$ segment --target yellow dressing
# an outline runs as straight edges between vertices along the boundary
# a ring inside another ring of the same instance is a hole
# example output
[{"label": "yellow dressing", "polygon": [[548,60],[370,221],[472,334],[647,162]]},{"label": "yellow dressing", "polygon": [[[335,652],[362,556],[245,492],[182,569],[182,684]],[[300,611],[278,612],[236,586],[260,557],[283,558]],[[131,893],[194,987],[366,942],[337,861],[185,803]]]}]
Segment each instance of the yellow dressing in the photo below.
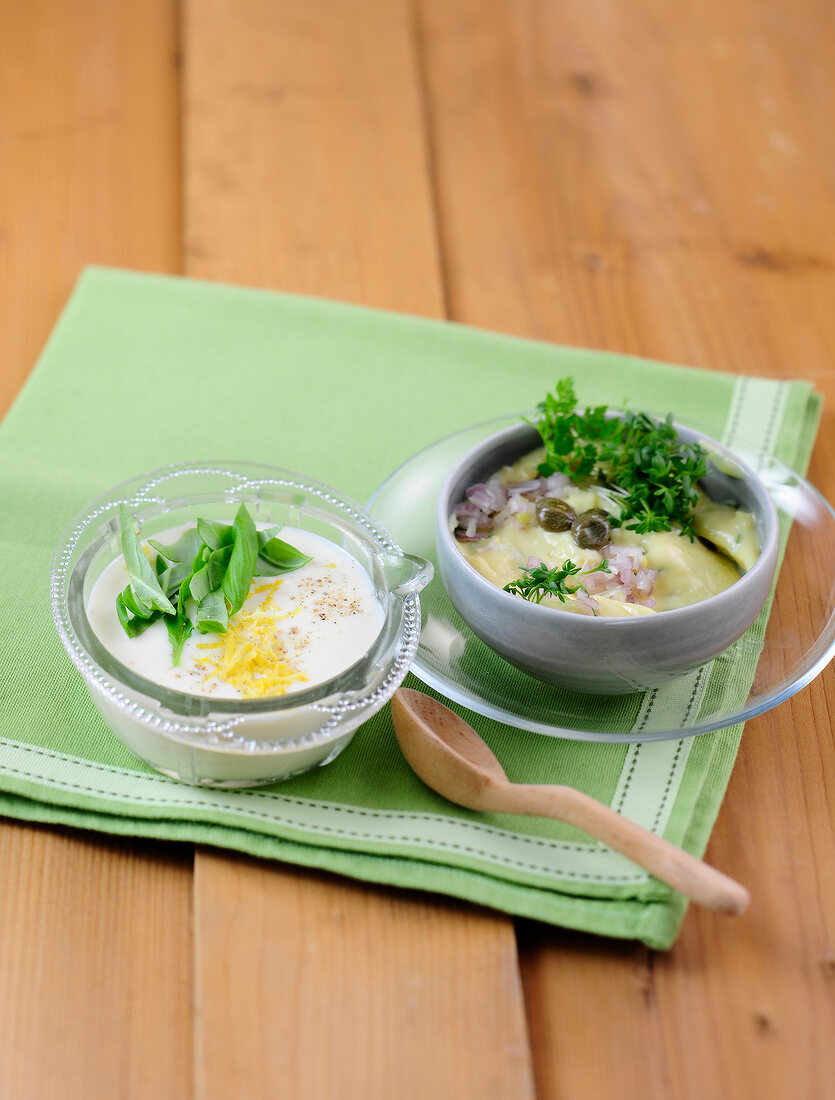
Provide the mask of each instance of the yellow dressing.
[{"label": "yellow dressing", "polygon": [[739,578],[741,572],[733,562],[707,547],[697,539],[693,541],[675,532],[654,532],[641,537],[645,549],[647,567],[659,571],[653,594],[657,611],[667,610],[701,601],[724,590]]},{"label": "yellow dressing", "polygon": [[[614,528],[611,541],[616,545],[640,548],[642,558],[635,568],[655,570],[658,574],[652,596],[654,607],[626,601],[623,592],[593,593],[597,613],[604,618],[643,615],[696,603],[727,589],[757,559],[759,548],[753,520],[750,514],[703,499],[697,511],[693,529],[716,546],[715,550],[676,531],[639,534],[623,528]],[[562,565],[568,558],[585,572],[600,564],[603,553],[578,547],[570,531],[550,532],[540,528],[531,512],[517,516],[510,516],[498,525],[488,538],[458,544],[463,555],[484,577],[501,588],[518,578],[531,557],[551,565]],[[611,511],[610,497],[593,486],[568,488],[555,493],[579,514],[595,506]],[[537,467],[544,457],[544,449],[537,450],[498,472],[497,478],[503,485],[537,478]],[[547,596],[541,602],[565,610],[588,614],[588,610],[570,596],[565,603]]]},{"label": "yellow dressing", "polygon": [[754,520],[750,513],[744,512],[727,505],[717,504],[705,498],[697,507],[694,513],[692,525],[696,535],[705,539],[738,564],[743,572],[751,568],[759,555],[759,545]]}]

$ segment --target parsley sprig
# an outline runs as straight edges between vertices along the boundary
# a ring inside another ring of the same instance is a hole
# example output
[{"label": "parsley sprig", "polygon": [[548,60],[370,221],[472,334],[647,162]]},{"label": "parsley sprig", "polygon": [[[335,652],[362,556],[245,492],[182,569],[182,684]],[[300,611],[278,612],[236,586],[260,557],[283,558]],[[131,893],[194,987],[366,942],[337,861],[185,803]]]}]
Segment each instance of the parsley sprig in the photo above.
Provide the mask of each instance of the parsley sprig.
[{"label": "parsley sprig", "polygon": [[568,559],[560,566],[549,567],[544,562],[531,569],[525,568],[519,578],[502,587],[504,591],[518,595],[532,602],[539,603],[547,596],[552,596],[565,603],[567,596],[572,595],[581,590],[587,591],[582,583],[571,585],[567,583],[569,578],[580,576],[585,577],[598,572],[612,573],[607,561],[603,559],[596,567],[581,573],[581,567]]},{"label": "parsley sprig", "polygon": [[202,633],[226,633],[230,616],[240,610],[248,596],[254,575],[271,576],[294,571],[312,559],[277,537],[279,526],[259,531],[242,503],[231,525],[198,519],[196,527],[186,530],[173,545],[164,545],[153,539],[147,540],[157,555],[153,563],[142,548],[131,514],[123,503],[120,507],[121,546],[131,582],[115,599],[118,619],[129,637],[136,637],[161,618],[165,622],[172,648],[172,664],[179,666],[183,646],[195,628]]},{"label": "parsley sprig", "polygon": [[610,417],[607,406],[587,407],[583,413],[577,411],[573,379],[565,378],[556,383],[555,392],[538,405],[539,419],[533,422],[544,441],[546,456],[538,471],[542,477],[559,472],[581,481],[594,476],[612,490],[621,510],[614,522],[638,533],[671,530],[675,524],[692,540],[691,513],[698,500],[696,482],[707,474],[707,452],[698,444],[680,441],[669,415],[661,422],[642,413],[628,412]]}]

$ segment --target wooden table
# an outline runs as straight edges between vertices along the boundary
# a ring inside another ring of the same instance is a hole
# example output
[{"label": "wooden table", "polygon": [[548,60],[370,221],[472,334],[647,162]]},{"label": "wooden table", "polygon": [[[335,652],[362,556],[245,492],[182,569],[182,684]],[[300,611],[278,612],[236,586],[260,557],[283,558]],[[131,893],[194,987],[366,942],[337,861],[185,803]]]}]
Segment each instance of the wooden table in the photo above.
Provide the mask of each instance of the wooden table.
[{"label": "wooden table", "polygon": [[[317,0],[1,0],[0,5],[0,391],[5,409],[28,373],[82,265],[94,261],[340,298],[562,343],[607,348],[728,371],[808,378],[835,400],[835,155],[835,6],[824,0]],[[753,908],[737,922],[693,910],[669,955],[517,921],[442,899],[381,889],[222,853],[2,822],[0,834],[0,1097],[116,1098],[513,1098],[825,1097],[835,1091],[835,748],[830,719],[835,683],[832,668],[788,704],[751,722],[706,856],[752,889]],[[835,498],[835,415],[827,410],[809,477]]]}]

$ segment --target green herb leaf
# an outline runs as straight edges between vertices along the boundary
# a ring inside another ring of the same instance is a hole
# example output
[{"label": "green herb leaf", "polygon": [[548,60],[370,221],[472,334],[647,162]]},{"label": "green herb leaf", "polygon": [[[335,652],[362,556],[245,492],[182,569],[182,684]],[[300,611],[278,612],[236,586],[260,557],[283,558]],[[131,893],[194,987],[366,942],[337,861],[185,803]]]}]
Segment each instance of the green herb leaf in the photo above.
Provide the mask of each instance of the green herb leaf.
[{"label": "green herb leaf", "polygon": [[200,602],[197,607],[195,625],[200,633],[226,633],[228,626],[229,614],[222,590],[218,589],[207,594]]},{"label": "green herb leaf", "polygon": [[175,543],[169,546],[164,545],[153,539],[149,539],[148,543],[167,560],[174,563],[191,562],[200,548],[203,541],[195,528],[191,528],[183,533]]},{"label": "green herb leaf", "polygon": [[546,457],[538,471],[542,477],[559,471],[579,481],[594,475],[616,492],[621,512],[615,523],[640,533],[669,530],[676,524],[692,539],[691,514],[698,500],[695,483],[707,473],[707,453],[701,445],[685,443],[679,440],[670,415],[661,423],[642,413],[628,412],[618,416],[608,416],[606,405],[587,409],[581,414],[576,411],[576,399],[572,379],[566,378],[556,383],[556,391],[539,404],[540,419],[534,423],[544,442]]},{"label": "green herb leaf", "polygon": [[199,603],[204,599],[212,589],[209,583],[208,574],[208,565],[202,565],[202,567],[193,573],[189,580],[189,596]]},{"label": "green herb leaf", "polygon": [[232,553],[232,546],[225,546],[211,552],[202,567],[194,572],[190,580],[190,594],[198,603],[202,601],[208,593],[220,588]]},{"label": "green herb leaf", "polygon": [[262,547],[279,533],[282,529],[282,525],[275,525],[268,528],[261,529],[257,531],[257,534],[259,550]]},{"label": "green herb leaf", "polygon": [[275,526],[259,532],[243,503],[231,525],[198,519],[196,527],[186,531],[171,546],[148,540],[159,553],[153,565],[141,547],[128,508],[121,506],[122,547],[131,583],[116,599],[117,616],[125,632],[132,637],[137,636],[164,615],[171,646],[174,667],[180,663],[183,646],[195,627],[202,633],[226,633],[230,616],[240,610],[249,594],[256,569],[264,575],[274,575],[299,568],[312,559],[276,537],[281,527]]},{"label": "green herb leaf", "polygon": [[197,530],[202,541],[213,551],[227,545],[231,545],[234,535],[233,526],[198,518],[197,523]]},{"label": "green herb leaf", "polygon": [[117,616],[126,634],[132,638],[139,636],[155,622],[159,619],[162,613],[157,610],[152,611],[148,617],[138,616],[132,610],[135,605],[131,591],[128,587],[116,597],[116,604]]},{"label": "green herb leaf", "polygon": [[[173,601],[175,594],[184,580],[192,575],[194,565],[189,561],[182,561],[173,564],[159,573],[159,583],[166,595]],[[161,555],[158,559],[158,563],[162,561]]]},{"label": "green herb leaf", "polygon": [[584,577],[599,572],[612,573],[605,558],[594,568],[581,573],[581,566],[575,564],[569,559],[564,562],[562,566],[549,567],[542,563],[532,569],[524,569],[520,577],[504,586],[503,590],[520,596],[532,602],[539,603],[548,595],[565,602],[567,596],[572,595],[580,590],[586,591],[584,584],[568,585],[567,580],[572,577]]},{"label": "green herb leaf", "polygon": [[255,569],[263,575],[276,575],[297,570],[312,560],[311,556],[307,555],[280,539],[273,537],[264,543],[259,550],[259,563]]},{"label": "green herb leaf", "polygon": [[116,608],[119,621],[128,636],[133,637],[132,626],[132,621],[124,601],[123,593],[116,596]]},{"label": "green herb leaf", "polygon": [[131,587],[127,586],[120,595],[123,605],[130,614],[143,619],[148,618],[153,614],[153,609],[149,612],[146,606],[136,600]]},{"label": "green herb leaf", "polygon": [[142,548],[133,525],[133,520],[127,507],[123,502],[120,506],[121,538],[122,550],[128,570],[132,592],[137,605],[143,612],[143,617],[147,617],[153,609],[174,614],[174,608],[161,588],[154,569]]},{"label": "green herb leaf", "polygon": [[166,615],[164,619],[172,649],[172,664],[174,668],[179,666],[185,641],[191,636],[193,629],[191,621],[184,615],[178,614],[174,616]]},{"label": "green herb leaf", "polygon": [[222,587],[223,592],[230,605],[228,614],[233,615],[242,607],[248,595],[254,574],[258,555],[258,545],[257,532],[254,523],[245,506],[241,503],[234,521],[234,541],[228,567],[223,578]]}]

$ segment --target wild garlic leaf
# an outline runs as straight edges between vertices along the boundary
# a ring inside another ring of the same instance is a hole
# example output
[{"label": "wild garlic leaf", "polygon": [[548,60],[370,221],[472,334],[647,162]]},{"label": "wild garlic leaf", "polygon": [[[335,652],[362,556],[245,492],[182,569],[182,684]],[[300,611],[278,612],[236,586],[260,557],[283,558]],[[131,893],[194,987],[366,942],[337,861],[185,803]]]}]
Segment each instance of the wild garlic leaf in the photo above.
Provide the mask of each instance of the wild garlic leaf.
[{"label": "wild garlic leaf", "polygon": [[197,523],[197,530],[202,541],[213,551],[217,550],[226,545],[230,545],[234,536],[233,526],[198,518]]},{"label": "wild garlic leaf", "polygon": [[311,556],[306,555],[281,539],[272,538],[260,547],[259,554],[260,561],[256,571],[262,572],[261,562],[265,562],[270,567],[270,571],[263,570],[265,575],[275,575],[296,570],[311,561]]},{"label": "wild garlic leaf", "polygon": [[232,525],[198,519],[197,526],[186,531],[171,545],[149,540],[158,555],[152,565],[140,544],[128,508],[121,506],[122,547],[132,583],[116,599],[117,616],[127,634],[134,638],[164,615],[172,650],[172,660],[175,667],[180,663],[183,646],[195,628],[204,633],[226,633],[230,615],[240,610],[248,595],[256,571],[263,575],[275,575],[299,568],[312,559],[276,537],[281,525],[258,531],[245,506],[241,504]]},{"label": "wild garlic leaf", "polygon": [[159,552],[166,560],[174,563],[191,562],[202,544],[202,540],[194,527],[183,533],[174,544],[167,546],[153,539],[148,540],[149,545]]},{"label": "wild garlic leaf", "polygon": [[186,603],[190,596],[190,584],[193,574],[193,570],[181,583],[178,592],[176,614],[182,617],[185,613]]},{"label": "wild garlic leaf", "polygon": [[153,614],[153,610],[149,611],[144,604],[136,600],[131,587],[127,586],[120,595],[123,604],[127,611],[132,615],[143,619],[148,618]]},{"label": "wild garlic leaf", "polygon": [[[166,595],[173,600],[173,598],[183,581],[192,574],[192,563],[188,561],[182,561],[165,568],[159,574],[159,583]],[[158,561],[162,560],[161,555]]]},{"label": "wild garlic leaf", "polygon": [[258,530],[257,534],[259,550],[268,542],[278,534],[282,529],[282,525],[274,525],[270,527]]},{"label": "wild garlic leaf", "polygon": [[116,596],[116,608],[119,621],[128,636],[133,637],[132,626],[132,621],[127,608],[124,602],[123,593]]},{"label": "wild garlic leaf", "polygon": [[218,589],[207,594],[200,602],[197,607],[195,625],[200,633],[225,633],[228,627],[229,614],[222,590]]},{"label": "wild garlic leaf", "polygon": [[139,607],[144,608],[145,617],[154,609],[173,614],[175,609],[161,588],[154,569],[142,548],[133,525],[133,520],[127,507],[123,502],[120,506],[121,538],[122,550],[128,570],[132,592]]},{"label": "wild garlic leaf", "polygon": [[224,546],[219,549],[211,552],[205,563],[200,569],[193,574],[190,581],[190,595],[200,603],[208,593],[220,587],[226,570],[228,566],[232,550],[232,546]]},{"label": "wild garlic leaf", "polygon": [[208,578],[208,565],[203,565],[199,570],[195,571],[189,580],[189,596],[199,603],[205,598],[211,590]]},{"label": "wild garlic leaf", "polygon": [[126,599],[126,594],[130,594],[131,604],[133,603],[131,591],[128,587],[116,597],[116,608],[119,621],[128,636],[133,638],[138,636],[159,619],[162,613],[156,609],[147,617],[131,616],[131,612]]},{"label": "wild garlic leaf", "polygon": [[194,574],[200,570],[204,565],[203,552],[206,548],[201,540],[199,552],[195,556],[188,576],[182,581],[179,589],[177,605],[177,614],[181,615],[185,614],[186,602],[191,596],[190,585]]},{"label": "wild garlic leaf", "polygon": [[248,595],[254,574],[258,555],[258,545],[257,532],[254,523],[245,506],[241,504],[234,521],[234,541],[228,567],[223,578],[222,587],[223,592],[230,605],[229,614],[233,615],[242,607]]},{"label": "wild garlic leaf", "polygon": [[179,666],[185,641],[191,636],[193,629],[191,621],[184,615],[179,614],[175,616],[165,615],[164,619],[172,649],[172,664],[174,668]]},{"label": "wild garlic leaf", "polygon": [[209,585],[211,591],[222,586],[223,579],[230,562],[233,547],[230,545],[225,545],[212,553],[208,559],[205,567],[208,571]]}]

